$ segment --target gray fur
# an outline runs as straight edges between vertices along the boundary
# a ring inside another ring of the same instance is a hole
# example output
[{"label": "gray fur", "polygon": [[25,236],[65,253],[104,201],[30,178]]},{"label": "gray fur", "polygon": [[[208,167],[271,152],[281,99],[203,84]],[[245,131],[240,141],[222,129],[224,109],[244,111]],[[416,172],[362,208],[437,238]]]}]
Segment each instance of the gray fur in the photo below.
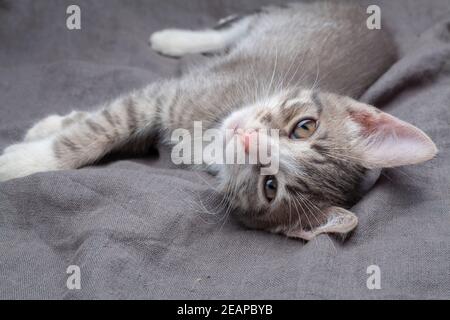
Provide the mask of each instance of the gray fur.
[{"label": "gray fur", "polygon": [[[320,134],[311,146],[311,157],[305,160],[300,153],[294,163],[292,159],[280,159],[284,193],[274,206],[261,201],[259,190],[261,185],[258,166],[226,165],[219,173],[220,189],[224,192],[227,204],[248,226],[273,230],[284,230],[300,224],[308,230],[327,221],[323,209],[332,206],[348,206],[360,196],[357,189],[365,172],[365,168],[350,151],[349,137],[344,136],[342,128],[347,120],[346,109],[350,100],[342,100],[340,96],[359,97],[392,63],[396,53],[385,31],[367,30],[365,9],[353,4],[323,2],[308,4],[293,4],[285,8],[270,7],[244,18],[249,24],[246,34],[230,47],[222,48],[227,54],[213,57],[205,65],[196,67],[180,78],[156,83],[113,101],[100,110],[81,117],[74,117],[64,123],[64,129],[55,133],[53,151],[57,159],[58,169],[74,169],[93,163],[109,153],[131,146],[133,150],[143,149],[138,147],[156,139],[163,143],[168,143],[171,132],[178,128],[192,129],[193,121],[202,120],[204,129],[219,127],[232,112],[275,95],[281,95],[286,102],[307,92],[308,102],[288,108],[281,106],[277,111],[261,109],[259,117],[269,127],[284,130],[289,120],[308,110],[315,110],[321,118]],[[217,32],[238,26],[242,19],[235,18],[221,25]],[[340,148],[341,159],[336,157],[336,147]]]}]

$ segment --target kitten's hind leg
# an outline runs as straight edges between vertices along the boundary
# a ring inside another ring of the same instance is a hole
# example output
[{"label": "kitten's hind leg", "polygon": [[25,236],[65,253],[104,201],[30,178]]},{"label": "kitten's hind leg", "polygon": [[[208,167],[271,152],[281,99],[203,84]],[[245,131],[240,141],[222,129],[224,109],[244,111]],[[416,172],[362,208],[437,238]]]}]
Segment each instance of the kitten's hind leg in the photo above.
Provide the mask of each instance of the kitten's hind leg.
[{"label": "kitten's hind leg", "polygon": [[167,29],[156,32],[152,34],[149,41],[152,49],[161,54],[173,57],[180,57],[187,54],[204,53],[213,53],[222,51],[230,47],[246,34],[250,27],[254,16],[248,16],[242,17],[236,16],[232,16],[221,20],[217,26],[213,29],[197,30]]}]

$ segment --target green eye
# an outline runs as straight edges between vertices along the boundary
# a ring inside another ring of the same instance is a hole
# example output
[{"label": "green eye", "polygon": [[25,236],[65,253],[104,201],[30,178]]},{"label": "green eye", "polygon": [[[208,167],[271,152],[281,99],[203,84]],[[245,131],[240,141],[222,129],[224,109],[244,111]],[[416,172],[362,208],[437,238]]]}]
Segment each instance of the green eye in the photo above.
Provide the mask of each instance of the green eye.
[{"label": "green eye", "polygon": [[317,127],[317,121],[316,121],[312,119],[304,119],[297,123],[297,124],[292,132],[290,136],[291,139],[304,139],[308,138],[316,131]]},{"label": "green eye", "polygon": [[270,202],[276,197],[277,189],[277,182],[276,178],[272,176],[269,176],[265,179],[264,184],[264,194],[269,203]]}]

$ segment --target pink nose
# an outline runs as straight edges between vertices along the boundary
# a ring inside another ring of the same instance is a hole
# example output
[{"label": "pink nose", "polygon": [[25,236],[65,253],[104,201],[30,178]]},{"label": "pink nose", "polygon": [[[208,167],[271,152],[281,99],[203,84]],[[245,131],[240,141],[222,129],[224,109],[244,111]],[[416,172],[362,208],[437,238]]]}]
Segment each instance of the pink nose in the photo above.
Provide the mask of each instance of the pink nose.
[{"label": "pink nose", "polygon": [[257,143],[257,134],[256,130],[252,129],[249,129],[244,132],[240,134],[240,138],[243,144],[245,152],[248,153],[249,153],[250,147],[251,144],[256,143]]}]

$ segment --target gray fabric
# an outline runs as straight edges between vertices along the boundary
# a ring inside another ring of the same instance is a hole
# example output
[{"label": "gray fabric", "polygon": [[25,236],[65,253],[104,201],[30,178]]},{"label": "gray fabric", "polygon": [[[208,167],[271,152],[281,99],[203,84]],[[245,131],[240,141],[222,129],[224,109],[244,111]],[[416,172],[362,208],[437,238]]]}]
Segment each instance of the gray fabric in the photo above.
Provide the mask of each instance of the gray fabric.
[{"label": "gray fabric", "polygon": [[[170,167],[166,152],[143,159],[121,160],[81,170],[38,174],[0,184],[0,298],[259,298],[291,299],[296,298],[450,298],[450,11],[450,1],[386,1],[378,2],[382,10],[383,22],[391,26],[400,49],[401,58],[363,97],[391,113],[420,127],[433,138],[441,151],[437,158],[423,165],[387,170],[367,196],[352,209],[360,218],[360,225],[346,242],[325,235],[307,243],[261,232],[247,230],[230,219],[223,220],[200,213],[200,200],[212,193],[208,184],[213,178],[205,174]],[[146,40],[152,31],[167,27],[197,27],[211,25],[218,19],[230,13],[254,9],[266,1],[110,1],[37,1],[16,0],[3,2],[0,11],[0,149],[17,140],[34,121],[51,113],[65,114],[74,108],[87,110],[96,104],[149,82],[179,73],[181,62],[158,56],[149,50]],[[80,4],[82,11],[82,31],[70,31],[65,28],[66,7],[74,2]],[[81,269],[81,290],[67,290],[66,285],[66,267],[77,264]],[[374,264],[381,268],[381,290],[368,290],[366,268]]]}]

